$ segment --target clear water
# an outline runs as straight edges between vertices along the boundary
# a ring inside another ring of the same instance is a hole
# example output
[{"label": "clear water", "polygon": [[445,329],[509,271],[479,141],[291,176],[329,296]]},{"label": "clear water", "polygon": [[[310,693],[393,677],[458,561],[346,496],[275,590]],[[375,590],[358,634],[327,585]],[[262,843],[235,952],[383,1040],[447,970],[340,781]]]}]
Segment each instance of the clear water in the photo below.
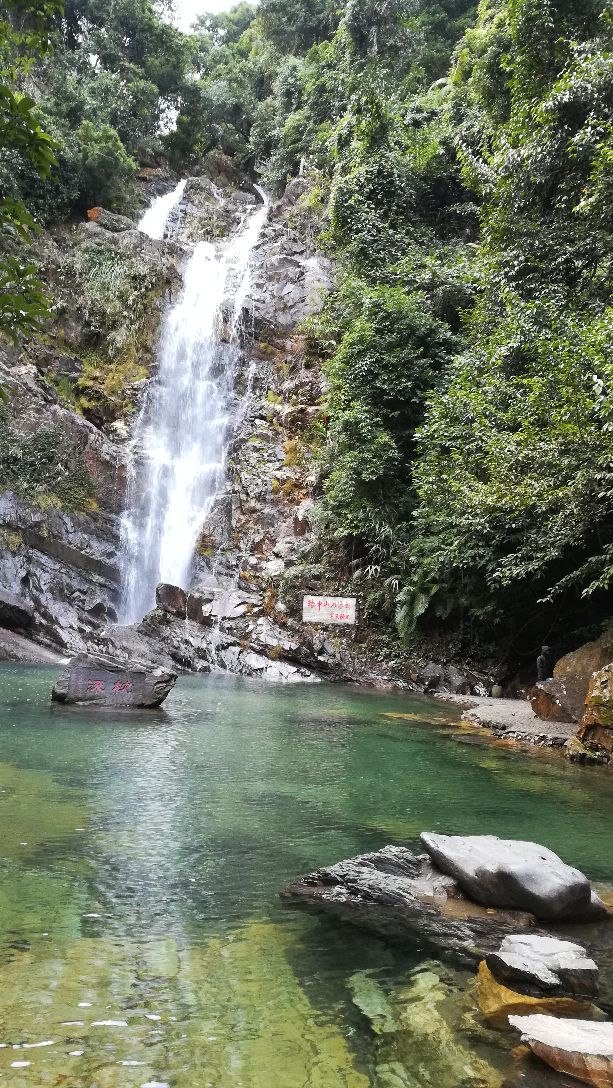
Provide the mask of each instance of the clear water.
[{"label": "clear water", "polygon": [[201,240],[186,264],[182,294],[165,318],[158,354],[158,371],[149,386],[133,434],[133,458],[125,512],[122,519],[123,585],[122,621],[139,621],[155,602],[155,587],[160,581],[187,587],[195,546],[208,514],[224,483],[227,447],[235,412],[234,391],[243,308],[250,281],[250,257],[267,216],[267,200],[245,213],[241,226],[230,238],[215,245]]},{"label": "clear water", "polygon": [[[239,678],[181,678],[162,712],[119,716],[48,705],[54,670],[3,666],[0,680],[0,1045],[0,1086],[67,1085],[71,1088],[129,1088],[160,1083],[183,1088],[385,1088],[389,1085],[427,1086],[424,1079],[392,1080],[383,1076],[379,1040],[351,1001],[349,988],[354,973],[366,971],[388,988],[406,983],[411,968],[432,953],[416,946],[401,950],[344,926],[301,915],[280,905],[276,893],[293,875],[388,842],[415,844],[421,829],[472,833],[485,831],[540,840],[602,881],[613,879],[611,779],[608,771],[571,767],[559,758],[459,743],[457,733],[445,727],[446,707],[406,697],[315,684],[274,689]],[[479,1043],[493,1070],[507,1061],[505,1048]],[[476,1088],[501,1084],[498,1071],[488,1078],[462,1080]],[[431,1084],[453,1088],[459,1083],[439,1072]],[[405,721],[383,716],[397,711],[417,716]],[[474,1030],[461,1045],[475,1047]]]}]

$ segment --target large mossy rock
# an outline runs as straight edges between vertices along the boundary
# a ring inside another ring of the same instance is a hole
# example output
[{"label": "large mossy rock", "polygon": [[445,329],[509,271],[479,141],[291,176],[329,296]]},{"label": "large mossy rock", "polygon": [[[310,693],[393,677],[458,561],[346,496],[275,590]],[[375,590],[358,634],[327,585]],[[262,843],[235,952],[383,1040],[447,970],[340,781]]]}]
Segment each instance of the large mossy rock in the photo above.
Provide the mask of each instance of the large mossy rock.
[{"label": "large mossy rock", "polygon": [[122,664],[113,659],[101,655],[79,654],[70,661],[64,674],[52,689],[52,700],[71,705],[88,704],[105,707],[152,708],[160,706],[174,686],[178,674],[158,667],[138,663]]},{"label": "large mossy rock", "polygon": [[567,865],[552,851],[536,843],[514,840],[504,840],[494,836],[450,836],[423,832],[421,836],[422,843],[436,866],[457,882],[467,896],[483,906],[533,912],[540,919],[588,920],[607,916],[606,908],[592,890],[589,880],[578,870]]},{"label": "large mossy rock", "polygon": [[593,674],[591,678],[585,702],[585,711],[580,724],[577,735],[579,740],[587,749],[603,753],[609,761],[613,755],[613,664],[609,664]]}]

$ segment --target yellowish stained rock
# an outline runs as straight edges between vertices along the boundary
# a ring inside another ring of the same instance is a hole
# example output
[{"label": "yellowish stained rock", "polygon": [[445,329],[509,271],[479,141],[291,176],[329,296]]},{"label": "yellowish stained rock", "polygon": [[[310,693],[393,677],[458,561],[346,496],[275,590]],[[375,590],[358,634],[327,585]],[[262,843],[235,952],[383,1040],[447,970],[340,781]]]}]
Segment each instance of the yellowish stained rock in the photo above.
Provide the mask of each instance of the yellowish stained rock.
[{"label": "yellowish stained rock", "polygon": [[530,1015],[536,1013],[542,1013],[562,1017],[580,1017],[589,1016],[593,1008],[589,1002],[563,997],[536,997],[515,992],[498,981],[490,971],[485,961],[481,961],[478,971],[477,984],[477,996],[479,1007],[486,1018],[493,1026],[503,1028],[508,1027],[508,1016],[513,1015]]}]

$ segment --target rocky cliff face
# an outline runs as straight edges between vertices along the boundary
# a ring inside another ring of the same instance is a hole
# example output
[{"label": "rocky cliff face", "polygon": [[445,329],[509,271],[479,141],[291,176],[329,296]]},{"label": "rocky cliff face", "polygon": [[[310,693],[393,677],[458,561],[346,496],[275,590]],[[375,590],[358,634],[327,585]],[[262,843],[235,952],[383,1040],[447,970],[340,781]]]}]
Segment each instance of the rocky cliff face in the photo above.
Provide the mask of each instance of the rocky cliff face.
[{"label": "rocky cliff face", "polygon": [[[159,318],[170,294],[179,284],[178,268],[181,252],[173,244],[152,242],[127,219],[109,229],[94,221],[43,236],[40,247],[41,270],[48,283],[53,304],[52,314],[42,335],[19,350],[0,346],[0,386],[7,396],[0,408],[0,581],[3,590],[21,601],[29,615],[28,623],[0,605],[0,626],[66,651],[81,651],[92,647],[104,626],[116,620],[119,579],[119,516],[123,501],[128,424],[154,362]],[[32,652],[19,638],[2,638],[0,657],[29,658]]]}]

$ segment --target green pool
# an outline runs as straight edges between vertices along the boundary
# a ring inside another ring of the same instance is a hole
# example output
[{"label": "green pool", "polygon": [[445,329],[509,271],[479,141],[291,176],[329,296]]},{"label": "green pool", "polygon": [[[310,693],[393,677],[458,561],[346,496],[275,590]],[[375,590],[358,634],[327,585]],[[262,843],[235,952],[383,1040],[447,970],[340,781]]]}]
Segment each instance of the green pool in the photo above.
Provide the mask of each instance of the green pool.
[{"label": "green pool", "polygon": [[[413,1015],[432,1025],[437,1015],[466,1085],[502,1085],[512,1043],[482,1029],[471,1013],[470,979],[428,963],[429,949],[392,949],[373,937],[290,911],[278,902],[277,891],[289,878],[309,869],[389,842],[415,844],[420,831],[489,832],[541,841],[600,881],[613,881],[611,775],[606,770],[571,767],[558,757],[507,751],[467,742],[446,725],[447,707],[413,698],[324,685],[273,687],[235,678],[181,678],[161,713],[115,715],[49,705],[55,669],[0,668],[0,1086],[227,1088],[448,1088],[460,1084],[455,1073],[438,1069]],[[413,1017],[401,1033],[375,1031],[364,1012],[387,995]],[[416,715],[413,721],[385,717],[398,712]],[[476,1065],[466,1067],[466,1054],[474,1050]]]}]

